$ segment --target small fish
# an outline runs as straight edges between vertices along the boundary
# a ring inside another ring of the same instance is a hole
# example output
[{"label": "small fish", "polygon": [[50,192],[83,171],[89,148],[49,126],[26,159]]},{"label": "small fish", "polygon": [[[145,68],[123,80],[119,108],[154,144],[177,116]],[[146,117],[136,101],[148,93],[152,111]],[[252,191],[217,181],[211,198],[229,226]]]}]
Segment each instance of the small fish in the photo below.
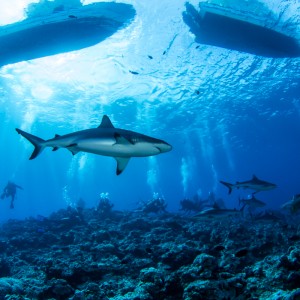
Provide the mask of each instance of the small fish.
[{"label": "small fish", "polygon": [[239,197],[239,205],[241,205],[241,203],[242,203],[250,207],[251,208],[256,208],[263,207],[267,204],[262,201],[258,199],[253,195],[252,196],[250,199],[240,199]]},{"label": "small fish", "polygon": [[280,207],[283,209],[288,209],[292,214],[297,213],[300,209],[300,194],[297,194],[293,196],[291,200],[285,203]]},{"label": "small fish", "polygon": [[68,17],[71,18],[76,19],[78,18],[74,15],[69,15]]},{"label": "small fish", "polygon": [[148,54],[148,58],[152,60],[153,58],[153,56],[149,55]]},{"label": "small fish", "polygon": [[246,189],[250,189],[256,191],[252,194],[258,193],[256,192],[271,190],[277,187],[276,184],[275,184],[265,181],[258,179],[254,174],[252,178],[252,179],[247,181],[241,182],[236,182],[236,184],[226,183],[228,182],[221,181],[219,182],[226,186],[229,190],[228,189],[228,194],[232,194],[231,193],[234,188],[239,189],[239,188]]},{"label": "small fish", "polygon": [[138,75],[139,73],[135,71],[129,70],[130,73],[134,75]]}]

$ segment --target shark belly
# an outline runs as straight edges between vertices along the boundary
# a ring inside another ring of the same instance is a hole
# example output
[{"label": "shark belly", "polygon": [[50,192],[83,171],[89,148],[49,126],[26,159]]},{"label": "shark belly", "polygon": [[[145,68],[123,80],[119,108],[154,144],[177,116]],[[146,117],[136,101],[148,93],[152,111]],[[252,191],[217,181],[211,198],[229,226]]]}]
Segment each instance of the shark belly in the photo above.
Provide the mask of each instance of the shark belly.
[{"label": "shark belly", "polygon": [[154,147],[150,144],[146,143],[124,144],[116,143],[115,139],[103,139],[99,140],[93,140],[79,141],[75,147],[77,151],[81,151],[101,155],[115,157],[144,157],[159,154],[160,152],[158,148]]},{"label": "shark belly", "polygon": [[118,152],[115,148],[114,146],[116,142],[115,139],[111,138],[107,138],[103,139],[94,139],[78,140],[72,148],[78,151],[86,152],[95,154],[99,155],[110,156],[116,156]]},{"label": "shark belly", "polygon": [[161,151],[156,147],[152,144],[144,141],[140,142],[132,143],[118,143],[114,137],[108,136],[101,138],[78,138],[71,136],[64,136],[53,139],[46,141],[44,145],[47,147],[60,148],[66,148],[74,154],[81,152],[86,152],[95,154],[99,155],[115,157],[145,157],[159,154]]},{"label": "shark belly", "polygon": [[127,151],[130,151],[132,157],[144,157],[156,155],[162,152],[157,148],[150,143],[144,142],[139,142],[129,147]]}]

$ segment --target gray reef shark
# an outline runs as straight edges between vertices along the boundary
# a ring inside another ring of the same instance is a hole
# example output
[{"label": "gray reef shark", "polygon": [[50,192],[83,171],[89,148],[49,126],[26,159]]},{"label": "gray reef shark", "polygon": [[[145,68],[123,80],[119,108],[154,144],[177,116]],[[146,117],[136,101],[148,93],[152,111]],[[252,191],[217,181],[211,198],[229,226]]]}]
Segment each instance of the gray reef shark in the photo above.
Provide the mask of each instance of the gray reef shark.
[{"label": "gray reef shark", "polygon": [[66,148],[74,155],[81,151],[101,155],[113,157],[117,160],[117,165],[116,174],[119,175],[126,167],[131,157],[144,157],[151,156],[170,151],[173,147],[162,140],[151,137],[135,132],[114,127],[108,116],[104,115],[101,123],[98,128],[83,130],[64,135],[57,135],[53,138],[48,140],[44,140],[38,137],[18,129],[15,130],[35,146],[30,159],[34,159],[42,152],[45,147],[53,147],[53,152],[61,148]]},{"label": "gray reef shark", "polygon": [[204,210],[193,216],[193,218],[201,219],[205,220],[218,220],[229,219],[243,216],[243,212],[245,205],[239,210],[235,209],[221,209],[214,207],[207,209]]},{"label": "gray reef shark", "polygon": [[245,203],[239,210],[234,208],[235,209],[220,208],[218,204],[215,202],[212,207],[209,207],[205,209],[200,211],[200,212],[193,216],[193,218],[205,220],[213,220],[211,219],[218,220],[229,219],[243,216],[243,212],[246,205]]},{"label": "gray reef shark", "polygon": [[297,213],[300,209],[300,194],[297,194],[293,196],[291,200],[285,203],[280,208],[287,209],[292,213]]},{"label": "gray reef shark", "polygon": [[258,199],[252,194],[251,198],[249,199],[240,199],[239,197],[239,203],[241,206],[241,202],[242,203],[253,209],[261,207],[263,207],[267,204],[262,201]]},{"label": "gray reef shark", "polygon": [[223,184],[229,189],[228,193],[231,194],[232,190],[232,189],[236,188],[237,189],[241,188],[244,189],[249,189],[254,190],[253,194],[257,193],[257,192],[270,190],[276,188],[276,184],[270,183],[269,182],[258,179],[259,178],[254,175],[253,174],[253,178],[250,180],[242,182],[236,182],[236,184],[233,184],[222,181],[219,182]]}]

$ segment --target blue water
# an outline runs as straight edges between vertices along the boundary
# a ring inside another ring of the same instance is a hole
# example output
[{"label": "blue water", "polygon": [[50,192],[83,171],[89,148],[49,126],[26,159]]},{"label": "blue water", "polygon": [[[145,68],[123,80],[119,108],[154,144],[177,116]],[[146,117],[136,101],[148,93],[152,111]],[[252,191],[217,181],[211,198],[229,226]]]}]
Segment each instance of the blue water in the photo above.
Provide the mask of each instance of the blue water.
[{"label": "blue water", "polygon": [[[168,202],[168,211],[177,211],[181,199],[197,194],[205,199],[211,192],[223,199],[228,208],[238,207],[238,196],[248,196],[249,191],[235,191],[229,196],[226,189],[218,180],[231,182],[249,180],[254,173],[258,178],[278,184],[278,189],[259,193],[256,197],[267,203],[267,209],[278,208],[295,194],[300,193],[299,171],[300,167],[300,58],[277,58],[257,56],[252,54],[198,43],[182,17],[185,7],[185,1],[139,1],[121,1],[133,5],[137,15],[131,23],[94,46],[78,50],[3,66],[0,70],[0,144],[0,157],[1,163],[0,190],[11,180],[23,187],[24,191],[18,191],[14,209],[9,209],[9,200],[0,200],[0,220],[40,215],[46,216],[58,209],[72,205],[82,197],[89,208],[95,206],[102,192],[108,192],[115,209],[128,210],[136,208],[139,202],[151,199],[154,192],[159,193]],[[33,149],[32,145],[16,133],[15,128],[19,128],[45,139],[75,131],[99,126],[104,114],[108,115],[116,127],[132,130],[165,140],[174,147],[171,152],[148,158],[132,158],[124,172],[119,176],[115,175],[116,162],[113,158],[80,153],[74,157],[65,149],[54,152],[47,148],[36,160],[28,161]],[[289,33],[299,40],[299,1],[291,1],[290,7],[280,19],[278,25],[281,29],[286,21]],[[263,1],[278,17],[287,3],[278,1]],[[25,4],[20,0],[15,12],[21,13]],[[2,12],[6,5],[3,1],[0,5]],[[190,1],[192,5],[198,6],[198,1]]]}]

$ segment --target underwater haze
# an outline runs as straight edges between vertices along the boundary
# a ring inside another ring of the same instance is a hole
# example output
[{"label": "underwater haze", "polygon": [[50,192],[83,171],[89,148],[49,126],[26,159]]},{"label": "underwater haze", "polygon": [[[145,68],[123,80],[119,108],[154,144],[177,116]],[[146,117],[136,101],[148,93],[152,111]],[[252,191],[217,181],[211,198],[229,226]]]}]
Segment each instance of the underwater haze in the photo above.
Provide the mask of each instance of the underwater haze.
[{"label": "underwater haze", "polygon": [[[60,48],[56,54],[3,65],[0,69],[0,143],[0,186],[1,192],[9,179],[24,188],[18,191],[14,209],[10,209],[8,199],[0,200],[0,220],[41,215],[47,216],[54,211],[75,204],[81,197],[88,207],[95,207],[101,193],[109,193],[109,197],[116,210],[131,210],[136,208],[139,202],[151,199],[156,192],[167,201],[167,211],[178,211],[180,200],[197,195],[205,200],[212,193],[223,200],[227,208],[239,207],[238,197],[247,197],[249,191],[235,190],[228,196],[228,189],[218,181],[232,182],[250,180],[254,174],[259,178],[278,185],[276,189],[259,193],[257,197],[267,204],[267,208],[276,209],[300,192],[300,59],[297,55],[282,57],[264,56],[201,42],[187,21],[188,7],[185,0],[167,1],[125,0],[121,2],[134,6],[135,14],[133,18],[97,43],[87,47],[66,52]],[[103,115],[108,115],[115,127],[139,132],[165,141],[174,146],[171,152],[144,158],[132,158],[122,174],[116,176],[116,161],[112,158],[82,152],[75,155],[64,149],[53,152],[48,147],[35,160],[28,160],[34,147],[16,132],[15,127],[45,139],[85,129],[95,128],[100,125]],[[300,1],[263,0],[259,1],[266,11],[272,12],[277,28],[296,40],[300,42]],[[16,0],[0,2],[0,25],[16,24],[25,18],[24,8],[33,1]],[[199,10],[199,1],[190,0],[188,4]],[[244,11],[252,11],[252,1],[248,1]],[[83,5],[90,5],[93,1],[82,1]],[[53,37],[48,35],[50,45]]]}]

